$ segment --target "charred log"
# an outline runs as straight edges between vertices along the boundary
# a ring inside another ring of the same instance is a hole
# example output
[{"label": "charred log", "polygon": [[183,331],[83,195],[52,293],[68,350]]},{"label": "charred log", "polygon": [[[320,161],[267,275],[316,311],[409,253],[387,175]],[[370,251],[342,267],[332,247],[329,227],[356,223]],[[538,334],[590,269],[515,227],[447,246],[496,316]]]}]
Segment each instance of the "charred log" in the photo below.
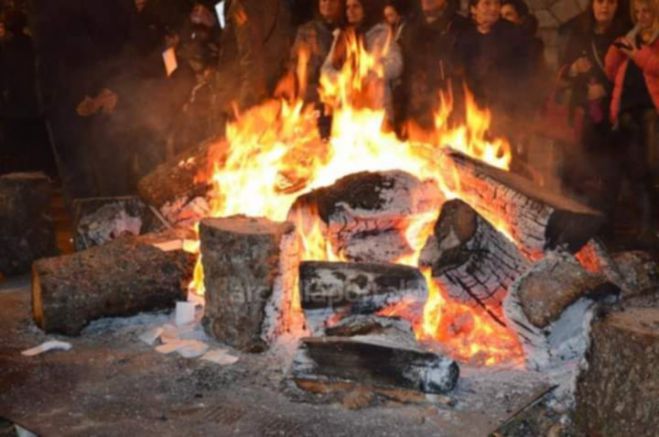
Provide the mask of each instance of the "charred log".
[{"label": "charred log", "polygon": [[525,255],[531,259],[539,259],[544,251],[560,248],[564,248],[574,254],[597,233],[603,223],[603,216],[598,212],[569,198],[550,192],[543,188],[516,174],[494,168],[456,152],[447,152],[442,156],[446,168],[455,170],[455,178],[447,178],[447,185],[479,213],[488,220],[504,221],[508,225],[511,236]]},{"label": "charred log", "polygon": [[75,232],[74,239],[76,250],[83,250],[95,246],[104,244],[123,235],[141,235],[146,233],[159,232],[167,228],[167,224],[159,213],[146,205],[138,198],[133,196],[123,197],[75,199],[74,204],[74,224]]},{"label": "charred log", "polygon": [[410,253],[411,249],[401,236],[402,231],[407,227],[409,217],[437,210],[443,201],[443,197],[434,181],[419,181],[416,177],[401,171],[389,171],[376,173],[363,172],[350,175],[340,179],[331,186],[318,189],[300,197],[291,208],[291,215],[301,209],[317,212],[320,219],[326,224],[329,241],[336,252],[344,254],[348,260],[366,262],[393,262],[403,255]]},{"label": "charred log", "polygon": [[327,381],[331,382],[354,381],[363,384],[381,387],[397,387],[429,393],[447,393],[455,387],[459,374],[458,365],[452,360],[437,354],[364,339],[359,340],[331,337],[303,339],[293,364],[292,377],[300,386],[302,381]]},{"label": "charred log", "polygon": [[286,328],[283,324],[290,314],[292,290],[298,265],[294,228],[293,224],[273,222],[265,219],[237,216],[220,219],[204,219],[200,226],[201,251],[203,263],[206,305],[203,324],[206,330],[213,337],[243,351],[261,351],[273,337]]},{"label": "charred log", "polygon": [[210,189],[209,178],[213,163],[221,164],[225,157],[226,145],[219,142],[209,141],[201,144],[193,149],[187,151],[160,165],[154,170],[139,181],[138,188],[139,195],[146,203],[159,209],[165,205],[180,201],[186,202],[195,198],[205,196]]},{"label": "charred log", "polygon": [[575,416],[578,427],[585,435],[621,435],[648,436],[655,435],[659,425],[659,405],[656,388],[659,387],[659,373],[656,366],[659,361],[659,308],[645,309],[637,308],[611,314],[594,324],[591,333],[591,345],[587,356],[588,368],[578,377],[576,393],[576,412]]},{"label": "charred log", "polygon": [[185,252],[182,248],[166,251],[157,247],[172,240],[186,238],[180,231],[170,231],[160,234],[147,235],[140,237],[124,237],[107,244],[69,255],[38,260],[33,264],[32,283],[32,305],[34,320],[39,327],[49,333],[53,332],[68,335],[78,335],[89,322],[104,317],[129,316],[141,312],[173,307],[176,301],[186,298],[186,286],[191,278],[194,265],[194,256]]},{"label": "charred log", "polygon": [[403,300],[412,300],[423,301],[427,295],[427,285],[425,279],[418,269],[406,266],[391,264],[374,264],[334,262],[303,262],[300,266],[300,293],[308,324],[313,332],[319,332],[332,317],[340,316],[344,317],[353,314],[371,314]]},{"label": "charred log", "polygon": [[55,236],[53,223],[49,213],[52,192],[49,179],[43,173],[15,173],[0,176],[0,274],[11,275],[28,272],[34,260],[42,257],[51,256],[57,253]]},{"label": "charred log", "polygon": [[526,273],[513,283],[504,302],[504,310],[508,323],[518,334],[526,353],[527,363],[531,368],[541,369],[551,367],[562,361],[574,359],[583,355],[587,342],[587,333],[589,322],[599,303],[609,298],[618,296],[620,290],[603,276],[586,272],[571,254],[549,253],[546,258],[537,263]]},{"label": "charred log", "polygon": [[529,263],[513,243],[500,233],[467,204],[459,200],[453,200],[444,204],[434,229],[434,234],[429,239],[421,254],[420,266],[431,267],[433,278],[438,279],[447,293],[456,300],[483,308],[498,321],[503,324],[501,310],[503,300],[510,285],[529,268]]}]

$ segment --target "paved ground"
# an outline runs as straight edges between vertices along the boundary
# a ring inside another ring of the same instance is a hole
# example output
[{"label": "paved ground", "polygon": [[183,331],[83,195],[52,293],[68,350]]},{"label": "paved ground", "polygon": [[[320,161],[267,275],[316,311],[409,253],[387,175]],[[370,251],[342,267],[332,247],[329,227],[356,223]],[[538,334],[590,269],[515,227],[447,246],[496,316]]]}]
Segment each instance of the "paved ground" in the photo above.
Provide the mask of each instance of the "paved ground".
[{"label": "paved ground", "polygon": [[517,371],[486,372],[463,368],[463,376],[453,397],[457,403],[453,408],[442,404],[412,405],[391,404],[351,411],[339,404],[323,404],[319,399],[299,391],[287,381],[283,360],[268,354],[241,355],[239,363],[228,367],[171,355],[160,355],[135,337],[145,329],[144,318],[100,322],[77,338],[61,338],[74,344],[72,351],[57,351],[30,358],[22,356],[19,352],[54,337],[45,335],[31,322],[29,289],[25,279],[0,283],[0,416],[42,435],[118,435],[247,435],[251,436],[290,435],[339,436],[343,435],[468,436],[486,436],[547,387],[538,375]]}]

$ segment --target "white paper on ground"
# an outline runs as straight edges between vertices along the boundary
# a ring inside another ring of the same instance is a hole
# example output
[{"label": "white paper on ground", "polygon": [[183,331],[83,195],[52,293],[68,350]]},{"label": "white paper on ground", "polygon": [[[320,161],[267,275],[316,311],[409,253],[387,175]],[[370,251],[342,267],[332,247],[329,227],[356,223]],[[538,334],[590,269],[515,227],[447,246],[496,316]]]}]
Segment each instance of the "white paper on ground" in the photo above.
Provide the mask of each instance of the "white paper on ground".
[{"label": "white paper on ground", "polygon": [[162,335],[164,331],[162,327],[157,327],[149,330],[141,334],[139,337],[140,340],[149,345],[154,345],[157,339]]},{"label": "white paper on ground", "polygon": [[196,305],[192,302],[177,302],[176,305],[175,318],[175,322],[178,327],[191,323],[195,321],[195,309]]},{"label": "white paper on ground", "polygon": [[50,340],[52,341],[47,341],[38,346],[21,352],[22,356],[34,356],[52,350],[70,350],[72,347],[71,343],[54,340]]},{"label": "white paper on ground", "polygon": [[169,48],[162,52],[162,56],[164,64],[167,77],[172,76],[173,72],[177,70],[178,66],[177,60],[174,48]]},{"label": "white paper on ground", "polygon": [[193,358],[201,356],[209,349],[207,344],[197,340],[173,340],[160,346],[156,347],[156,351],[160,353],[167,354],[174,352],[178,352],[182,356],[186,358]]},{"label": "white paper on ground", "polygon": [[166,343],[155,348],[156,351],[163,354],[168,354],[178,350],[178,348],[182,347],[185,342],[185,340],[171,340]]},{"label": "white paper on ground", "polygon": [[211,351],[210,351],[201,357],[201,359],[213,362],[220,365],[231,365],[236,363],[239,359],[239,357],[229,354],[226,350],[220,349],[216,349]]}]

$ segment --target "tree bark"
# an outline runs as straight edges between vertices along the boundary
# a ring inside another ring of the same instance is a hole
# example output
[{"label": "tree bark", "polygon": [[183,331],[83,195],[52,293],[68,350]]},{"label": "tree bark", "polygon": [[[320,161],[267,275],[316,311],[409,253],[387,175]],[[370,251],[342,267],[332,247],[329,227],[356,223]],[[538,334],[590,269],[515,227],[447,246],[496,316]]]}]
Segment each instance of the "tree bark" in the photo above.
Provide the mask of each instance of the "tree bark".
[{"label": "tree bark", "polygon": [[203,323],[206,330],[213,337],[243,351],[262,351],[277,334],[288,329],[293,317],[293,290],[298,264],[297,244],[293,224],[274,222],[265,219],[236,216],[218,219],[204,219],[200,225],[201,250],[204,274],[206,305]]},{"label": "tree bark", "polygon": [[588,368],[578,377],[576,393],[576,422],[580,431],[587,435],[654,436],[659,428],[659,404],[657,397],[659,386],[659,373],[656,366],[659,361],[659,308],[642,309],[634,308],[621,312],[613,313],[594,324],[591,333],[591,344],[588,354]]},{"label": "tree bark", "polygon": [[0,176],[0,274],[9,276],[29,272],[32,262],[39,258],[55,255],[57,251],[54,227],[49,211],[52,193],[49,179],[42,173],[14,173]]},{"label": "tree bark", "polygon": [[185,237],[185,232],[172,230],[161,234],[146,235],[141,237],[123,237],[107,244],[69,255],[38,260],[34,263],[32,277],[32,304],[35,323],[47,333],[61,333],[67,335],[78,335],[89,322],[104,317],[129,316],[142,312],[173,307],[176,301],[186,299],[188,283],[192,277],[195,257],[180,249],[168,251],[161,250],[154,245]]}]

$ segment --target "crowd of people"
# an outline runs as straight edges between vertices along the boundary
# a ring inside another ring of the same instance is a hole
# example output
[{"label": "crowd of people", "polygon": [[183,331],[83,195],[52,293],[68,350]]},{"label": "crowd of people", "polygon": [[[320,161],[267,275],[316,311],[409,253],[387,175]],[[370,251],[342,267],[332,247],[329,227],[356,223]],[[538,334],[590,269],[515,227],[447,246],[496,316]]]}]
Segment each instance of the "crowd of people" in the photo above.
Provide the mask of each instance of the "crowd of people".
[{"label": "crowd of people", "polygon": [[34,0],[26,10],[18,1],[4,2],[0,31],[0,58],[2,73],[3,142],[16,142],[30,130],[16,122],[44,120],[64,187],[71,197],[124,194],[133,190],[138,179],[157,164],[206,139],[223,135],[224,126],[232,117],[272,96],[299,97],[318,108],[320,134],[329,135],[331,115],[319,96],[320,77],[335,75],[346,61],[348,40],[358,38],[368,52],[379,55],[384,71],[363,104],[386,109],[388,127],[404,138],[410,134],[410,126],[431,130],[441,94],[453,96],[454,108],[450,122],[462,122],[465,88],[471,92],[478,104],[493,111],[492,133],[507,136],[515,146],[514,167],[524,163],[535,119],[542,116],[547,98],[567,100],[569,123],[577,134],[575,143],[565,145],[564,184],[571,192],[612,215],[623,180],[628,180],[638,200],[644,232],[654,231],[659,159],[657,128],[659,101],[659,5],[655,0],[592,0],[585,12],[574,20],[555,81],[545,62],[544,45],[538,35],[538,22],[523,0],[470,0],[462,12],[457,0]]}]

